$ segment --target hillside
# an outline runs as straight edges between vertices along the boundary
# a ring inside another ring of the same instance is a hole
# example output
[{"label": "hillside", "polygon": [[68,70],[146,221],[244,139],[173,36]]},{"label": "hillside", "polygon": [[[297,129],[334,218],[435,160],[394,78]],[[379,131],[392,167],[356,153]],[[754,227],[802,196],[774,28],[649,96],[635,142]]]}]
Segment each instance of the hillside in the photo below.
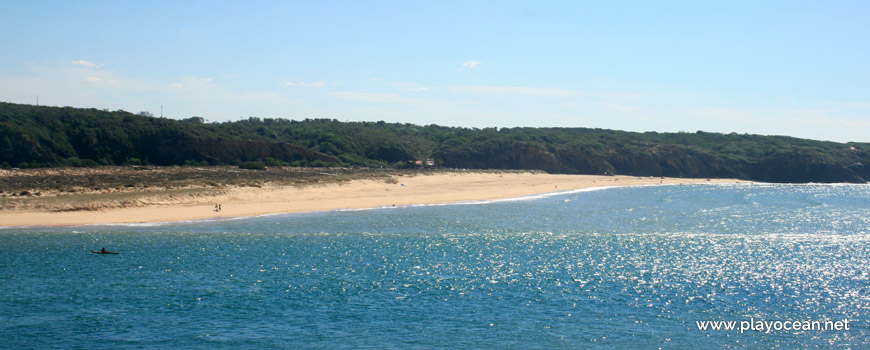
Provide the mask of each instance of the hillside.
[{"label": "hillside", "polygon": [[324,119],[295,120],[250,118],[234,122],[206,123],[199,117],[177,120],[138,115],[122,111],[51,107],[0,103],[0,167],[98,166],[105,165],[236,165],[253,160],[267,165],[401,167],[414,166],[408,161],[432,159],[437,166],[478,169],[532,169],[558,173],[715,178],[734,178],[772,182],[866,182],[870,177],[870,144],[826,142],[780,136],[704,133],[641,133],[585,128],[497,128],[476,129],[377,122],[342,122]]}]

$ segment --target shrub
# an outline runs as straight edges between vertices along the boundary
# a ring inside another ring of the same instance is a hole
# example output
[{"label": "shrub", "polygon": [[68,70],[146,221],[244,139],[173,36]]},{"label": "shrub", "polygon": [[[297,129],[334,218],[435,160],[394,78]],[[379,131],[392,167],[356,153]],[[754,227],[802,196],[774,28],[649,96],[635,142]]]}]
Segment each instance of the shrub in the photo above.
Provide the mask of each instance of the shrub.
[{"label": "shrub", "polygon": [[266,170],[266,167],[264,163],[260,161],[249,161],[245,162],[242,162],[239,166],[239,168],[243,169],[258,170]]},{"label": "shrub", "polygon": [[283,162],[271,157],[266,157],[265,160],[265,165],[268,166],[276,167],[284,165],[283,164]]},{"label": "shrub", "polygon": [[99,167],[100,165],[97,161],[90,159],[81,159],[80,166],[83,167]]}]

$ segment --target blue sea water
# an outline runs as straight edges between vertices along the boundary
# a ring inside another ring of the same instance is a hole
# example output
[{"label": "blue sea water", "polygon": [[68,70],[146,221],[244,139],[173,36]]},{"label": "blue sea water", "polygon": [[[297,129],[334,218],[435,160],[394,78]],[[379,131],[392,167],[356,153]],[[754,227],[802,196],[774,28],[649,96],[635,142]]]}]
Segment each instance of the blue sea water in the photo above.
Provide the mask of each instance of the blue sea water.
[{"label": "blue sea water", "polygon": [[[646,349],[799,348],[870,348],[870,187],[863,185],[739,185],[735,184],[616,188],[484,203],[308,213],[231,220],[132,226],[96,226],[0,230],[0,349],[45,348],[320,348],[324,349],[491,348],[549,349],[556,348]],[[848,320],[849,330],[700,330],[699,321],[752,322],[837,321]],[[103,247],[121,253],[117,255],[90,254]]]}]

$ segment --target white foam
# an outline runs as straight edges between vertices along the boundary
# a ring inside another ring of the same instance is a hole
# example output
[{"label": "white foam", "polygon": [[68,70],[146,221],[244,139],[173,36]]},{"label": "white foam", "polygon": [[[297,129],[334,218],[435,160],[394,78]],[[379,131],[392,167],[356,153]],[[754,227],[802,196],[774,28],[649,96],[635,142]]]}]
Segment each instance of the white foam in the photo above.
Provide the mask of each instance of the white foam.
[{"label": "white foam", "polygon": [[474,205],[489,204],[505,202],[530,201],[557,196],[573,194],[584,192],[589,192],[624,187],[626,186],[600,186],[563,191],[559,191],[523,196],[499,199],[463,201],[443,203],[420,204],[416,204],[389,206],[382,206],[366,208],[359,208],[337,209],[331,211],[344,212],[365,211],[372,210],[393,209],[415,207],[435,207],[442,206],[465,205]]},{"label": "white foam", "polygon": [[506,202],[528,201],[541,199],[558,196],[603,190],[621,187],[619,186],[602,186],[598,187],[591,187],[572,190],[551,192],[524,196],[500,199],[456,202],[452,203],[429,204],[413,205],[416,206],[434,206],[457,205],[471,205],[486,204]]}]

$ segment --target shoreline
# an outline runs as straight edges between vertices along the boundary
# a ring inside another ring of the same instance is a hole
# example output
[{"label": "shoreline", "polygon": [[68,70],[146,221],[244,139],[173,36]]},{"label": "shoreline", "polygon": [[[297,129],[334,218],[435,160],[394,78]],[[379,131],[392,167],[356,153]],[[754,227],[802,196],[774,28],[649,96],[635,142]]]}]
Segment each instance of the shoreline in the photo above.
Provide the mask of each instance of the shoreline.
[{"label": "shoreline", "polygon": [[[558,195],[562,193],[600,187],[624,187],[629,186],[728,183],[755,183],[751,181],[724,179],[647,178],[631,176],[559,175],[540,173],[448,172],[444,173],[394,176],[395,181],[360,179],[334,183],[304,186],[268,185],[260,187],[233,187],[212,195],[200,196],[190,202],[179,202],[168,195],[164,198],[152,200],[147,206],[126,208],[80,211],[12,210],[0,212],[0,229],[18,229],[36,227],[61,227],[130,224],[158,224],[178,222],[237,219],[271,215],[339,210],[359,210],[419,205],[456,204],[512,199],[547,194]],[[105,197],[93,193],[90,199],[98,202]],[[219,204],[221,209],[218,213],[214,206]],[[143,197],[154,193],[141,193]]]}]

